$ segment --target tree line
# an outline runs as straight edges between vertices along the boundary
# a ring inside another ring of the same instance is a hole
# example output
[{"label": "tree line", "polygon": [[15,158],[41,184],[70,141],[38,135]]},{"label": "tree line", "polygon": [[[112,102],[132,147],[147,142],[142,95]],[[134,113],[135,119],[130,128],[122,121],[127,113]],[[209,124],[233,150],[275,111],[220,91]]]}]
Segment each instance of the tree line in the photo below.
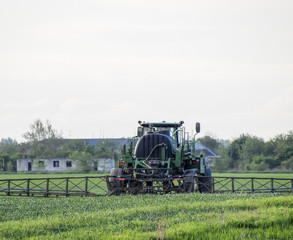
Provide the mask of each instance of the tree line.
[{"label": "tree line", "polygon": [[0,171],[10,171],[8,172],[16,171],[17,159],[26,158],[31,159],[54,158],[68,158],[76,161],[77,165],[81,171],[85,171],[87,172],[92,170],[94,159],[99,158],[109,158],[113,157],[117,160],[119,156],[119,152],[117,146],[113,141],[105,139],[99,142],[96,146],[92,146],[85,143],[84,140],[76,139],[65,139],[62,137],[62,133],[53,128],[51,122],[47,120],[44,122],[38,119],[30,126],[30,130],[23,134],[23,136],[27,141],[23,143],[17,143],[17,141],[10,138],[6,139],[1,139],[0,146]]},{"label": "tree line", "polygon": [[[114,156],[117,161],[121,152],[118,146],[112,141],[106,139],[100,142],[95,146],[87,145],[83,140],[73,139],[71,140],[62,138],[62,133],[53,128],[49,120],[44,122],[38,119],[30,127],[29,131],[25,132],[23,136],[27,141],[23,143],[19,143],[11,138],[1,140],[0,145],[0,171],[16,171],[16,160],[24,157],[37,159],[46,158],[69,158],[77,161],[77,164],[82,171],[91,171],[93,163],[95,158],[108,158]],[[276,169],[289,170],[293,170],[293,132],[291,130],[286,134],[280,134],[267,141],[261,138],[247,134],[243,134],[233,140],[221,140],[211,136],[205,136],[197,139],[207,147],[216,152],[220,157],[216,159],[214,169],[221,171],[233,170],[242,171],[262,171]]]},{"label": "tree line", "polygon": [[201,141],[206,146],[216,152],[220,157],[215,162],[215,170],[219,170],[223,171],[227,170],[256,171],[274,170],[278,169],[285,170],[293,170],[293,132],[291,130],[286,134],[280,134],[267,141],[261,138],[247,134],[243,134],[231,141],[217,139],[210,136],[205,136],[197,140]]}]

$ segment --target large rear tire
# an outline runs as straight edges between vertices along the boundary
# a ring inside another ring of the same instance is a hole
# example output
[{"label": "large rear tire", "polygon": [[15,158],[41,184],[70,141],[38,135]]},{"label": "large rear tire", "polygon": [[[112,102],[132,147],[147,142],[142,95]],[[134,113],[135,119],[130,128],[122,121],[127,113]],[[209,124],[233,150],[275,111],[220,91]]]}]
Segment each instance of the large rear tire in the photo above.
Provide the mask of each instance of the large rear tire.
[{"label": "large rear tire", "polygon": [[122,173],[122,169],[120,168],[112,168],[110,172],[110,176],[111,176],[109,180],[111,181],[109,182],[113,182],[114,181],[114,177],[120,177]]},{"label": "large rear tire", "polygon": [[198,180],[198,188],[201,193],[210,192],[212,192],[212,180],[211,176],[212,176],[211,170],[210,168],[206,168],[205,174],[204,176],[206,177],[199,177]]},{"label": "large rear tire", "polygon": [[120,177],[122,173],[122,169],[120,168],[112,168],[110,172],[110,175],[108,187],[108,191],[110,194],[114,194],[118,195],[120,194],[120,190],[119,192],[118,187],[120,187],[120,183],[117,179],[116,181],[115,178]]}]

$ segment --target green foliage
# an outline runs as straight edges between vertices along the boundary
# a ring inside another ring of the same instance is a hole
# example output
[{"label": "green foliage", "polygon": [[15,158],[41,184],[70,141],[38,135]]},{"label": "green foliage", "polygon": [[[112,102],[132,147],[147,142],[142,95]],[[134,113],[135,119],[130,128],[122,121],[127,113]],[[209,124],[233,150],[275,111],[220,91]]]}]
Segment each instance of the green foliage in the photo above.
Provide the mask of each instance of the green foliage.
[{"label": "green foliage", "polygon": [[106,139],[99,143],[95,150],[95,155],[100,158],[108,158],[112,156],[113,154],[113,152],[116,147],[114,142]]},{"label": "green foliage", "polygon": [[58,130],[53,129],[51,122],[48,120],[44,123],[39,119],[38,119],[34,121],[34,122],[30,127],[30,131],[27,132],[23,134],[23,137],[30,142],[36,143],[46,139],[52,139],[61,138],[61,134],[56,131]]},{"label": "green foliage", "polygon": [[258,155],[260,156],[254,156],[252,162],[246,165],[246,170],[265,171],[264,170],[270,169],[269,168],[269,163],[272,159],[270,157],[266,157],[262,155]]},{"label": "green foliage", "polygon": [[46,166],[46,163],[43,161],[41,161],[37,159],[35,160],[34,160],[33,164],[35,169],[38,169],[36,170],[41,171],[45,170]]},{"label": "green foliage", "polygon": [[219,141],[218,141],[210,136],[205,136],[201,138],[198,138],[198,142],[199,141],[207,147],[214,151],[216,151],[220,145]]},{"label": "green foliage", "polygon": [[237,169],[245,169],[245,165],[251,163],[252,161],[253,156],[255,156],[263,153],[265,144],[263,139],[248,135],[241,135],[241,136],[233,141],[232,142],[229,148],[229,155],[232,160],[231,162],[231,166],[230,167]]},{"label": "green foliage", "polygon": [[231,158],[229,156],[229,149],[227,148],[222,148],[224,147],[217,149],[217,153],[220,157],[221,158],[217,158],[215,162],[215,166],[214,168],[220,171],[226,171],[226,170],[231,168],[232,164]]},{"label": "green foliage", "polygon": [[1,139],[0,146],[0,171],[7,171],[11,172],[12,171],[16,171],[16,159],[20,157],[18,156],[21,156],[20,150],[21,152],[21,145],[20,145],[14,140],[10,138],[6,138],[8,139]]},{"label": "green foliage", "polygon": [[293,239],[292,229],[293,217],[293,196],[277,194],[224,194],[220,195],[202,194],[179,194],[158,196],[147,195],[143,196],[119,196],[95,198],[81,198],[77,197],[67,198],[34,198],[0,197],[0,239],[160,239]]},{"label": "green foliage", "polygon": [[16,160],[12,160],[7,162],[6,170],[9,172],[17,171],[16,170]]},{"label": "green foliage", "polygon": [[69,155],[69,158],[76,162],[76,164],[79,168],[80,169],[85,172],[89,172],[93,170],[94,162],[94,158],[91,153],[84,151],[75,151]]},{"label": "green foliage", "polygon": [[113,153],[118,152],[114,150],[115,145],[113,141],[105,140],[104,140],[96,146],[86,145],[85,144],[82,148],[80,145],[76,145],[79,147],[79,150],[74,151],[69,154],[68,157],[69,158],[75,161],[77,165],[82,171],[87,172],[94,170],[94,159],[99,158],[108,158],[112,157]]},{"label": "green foliage", "polygon": [[293,157],[292,155],[289,159],[282,162],[281,165],[284,169],[293,170]]},{"label": "green foliage", "polygon": [[[228,147],[222,146],[224,145],[219,145],[217,151],[220,156],[216,161],[215,169],[220,170],[226,170],[230,169],[239,170],[260,171],[264,171],[270,169],[279,169],[283,168],[288,170],[293,169],[293,166],[291,158],[293,157],[293,133],[292,131],[287,134],[279,135],[272,139],[266,142],[262,139],[257,137],[246,134],[234,139]],[[229,151],[225,151],[226,148]]]},{"label": "green foliage", "polygon": [[29,149],[36,158],[49,158],[58,157],[60,153],[61,149],[61,134],[57,130],[53,129],[52,125],[48,119],[44,124],[40,119],[38,119],[34,121],[34,122],[30,127],[30,131],[27,132],[23,134],[23,136],[28,142],[27,148],[29,145]]},{"label": "green foliage", "polygon": [[[59,157],[64,158],[69,157],[73,154],[76,157],[76,150],[81,155],[85,153],[89,156],[98,158],[111,157],[115,148],[114,142],[106,139],[98,144],[97,146],[91,146],[87,144],[82,140],[65,140],[61,138],[61,134],[57,130],[53,129],[52,124],[47,120],[44,124],[41,120],[37,119],[30,127],[30,131],[23,134],[24,138],[28,140],[28,142],[25,147],[27,151],[31,153],[35,158],[57,158]],[[87,169],[86,164],[81,164],[85,170]]]},{"label": "green foliage", "polygon": [[281,152],[280,151],[276,157],[276,161],[279,165],[282,161],[285,161],[291,158],[292,156],[293,158],[293,145],[289,146],[285,146]]},{"label": "green foliage", "polygon": [[0,146],[0,151],[1,153],[5,153],[9,155],[15,154],[15,152],[19,151],[19,147],[17,142],[15,142],[17,141],[10,138],[6,138],[8,139],[1,139]]},{"label": "green foliage", "polygon": [[64,158],[68,158],[71,153],[75,151],[83,151],[85,147],[83,140],[76,139],[72,139],[70,140],[63,140],[61,144],[61,150],[58,157]]}]

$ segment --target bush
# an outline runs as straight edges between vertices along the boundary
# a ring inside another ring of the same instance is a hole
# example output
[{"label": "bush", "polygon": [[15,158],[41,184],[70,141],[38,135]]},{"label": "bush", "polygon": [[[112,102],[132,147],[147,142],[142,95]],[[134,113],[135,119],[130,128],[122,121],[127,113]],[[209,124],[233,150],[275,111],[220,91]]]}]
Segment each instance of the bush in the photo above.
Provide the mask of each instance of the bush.
[{"label": "bush", "polygon": [[281,164],[282,168],[284,168],[288,170],[293,170],[293,156],[287,160],[282,162]]},{"label": "bush", "polygon": [[262,171],[266,170],[270,168],[270,164],[269,164],[273,159],[272,157],[268,157],[263,155],[259,155],[252,158],[252,162],[251,163],[246,165],[246,170],[258,171]]},{"label": "bush", "polygon": [[81,151],[74,151],[73,153],[69,155],[69,158],[76,162],[76,163],[80,170],[86,172],[90,172],[92,169],[93,171],[94,160],[93,156],[89,153],[84,151],[80,152]]}]

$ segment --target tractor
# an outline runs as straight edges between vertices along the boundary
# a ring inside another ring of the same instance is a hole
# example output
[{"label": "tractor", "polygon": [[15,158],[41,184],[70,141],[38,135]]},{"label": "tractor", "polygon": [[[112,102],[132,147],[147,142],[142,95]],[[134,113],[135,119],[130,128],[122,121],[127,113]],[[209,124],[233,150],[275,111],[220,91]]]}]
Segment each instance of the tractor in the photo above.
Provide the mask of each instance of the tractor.
[{"label": "tractor", "polygon": [[178,123],[162,122],[146,122],[138,121],[137,136],[133,138],[129,146],[124,145],[122,151],[122,156],[119,160],[119,167],[111,169],[108,185],[109,194],[115,194],[117,195],[125,193],[132,194],[142,194],[146,193],[161,194],[174,192],[177,193],[188,193],[196,191],[203,193],[212,191],[212,186],[211,169],[207,167],[205,153],[196,151],[195,146],[195,137],[200,131],[200,123],[195,123],[195,133],[191,140],[189,134],[185,131],[184,120]]}]

